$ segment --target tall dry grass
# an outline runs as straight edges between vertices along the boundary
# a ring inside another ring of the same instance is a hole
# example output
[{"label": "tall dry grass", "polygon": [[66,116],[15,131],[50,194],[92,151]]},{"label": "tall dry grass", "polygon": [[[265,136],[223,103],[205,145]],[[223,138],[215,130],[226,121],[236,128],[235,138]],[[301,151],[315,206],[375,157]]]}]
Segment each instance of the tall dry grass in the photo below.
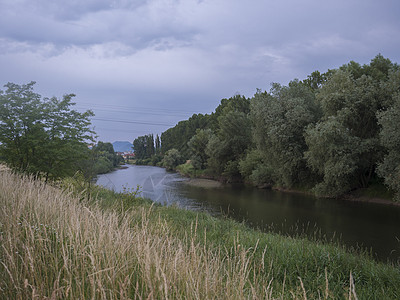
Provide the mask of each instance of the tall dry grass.
[{"label": "tall dry grass", "polygon": [[[264,262],[265,248],[261,257],[256,259],[254,254],[257,249],[257,243],[251,248],[243,248],[238,240],[230,249],[222,247],[209,247],[196,241],[197,229],[195,220],[191,227],[186,229],[188,233],[186,238],[178,239],[172,235],[167,222],[160,217],[156,222],[150,220],[150,216],[153,212],[152,208],[141,207],[121,213],[111,209],[105,210],[66,194],[60,190],[31,179],[6,172],[0,172],[0,297],[4,299],[199,299],[272,299],[276,293],[272,286],[280,286],[282,290],[277,293],[295,299],[304,299],[310,297],[300,277],[296,287],[285,288],[285,279],[276,285],[269,271],[273,267],[273,262]],[[326,285],[321,287],[320,299],[333,298],[326,277]],[[354,281],[350,280],[351,285],[347,290],[349,299],[356,299]]]}]

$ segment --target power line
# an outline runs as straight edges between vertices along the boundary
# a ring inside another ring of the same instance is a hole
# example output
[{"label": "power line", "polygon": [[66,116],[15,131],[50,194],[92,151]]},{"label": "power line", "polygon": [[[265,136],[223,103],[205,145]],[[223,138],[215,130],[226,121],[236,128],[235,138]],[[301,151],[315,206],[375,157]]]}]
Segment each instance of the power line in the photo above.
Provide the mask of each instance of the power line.
[{"label": "power line", "polygon": [[193,111],[189,111],[172,109],[161,108],[147,107],[136,107],[130,106],[103,104],[97,103],[83,102],[75,103],[78,105],[82,104],[88,106],[90,107],[88,108],[95,107],[99,107],[111,109],[116,108],[123,109],[124,111],[129,110],[141,110],[155,112],[153,111],[159,112],[172,113],[185,114],[191,114],[195,113]]},{"label": "power line", "polygon": [[148,122],[132,121],[122,120],[108,119],[96,118],[92,118],[92,120],[102,121],[111,122],[122,123],[135,124],[150,125],[167,126],[176,126],[174,125],[162,123],[154,123]]},{"label": "power line", "polygon": [[104,131],[119,132],[134,133],[141,133],[144,131],[142,130],[132,130],[120,129],[108,128],[96,127],[96,125],[94,129],[95,131],[99,130]]},{"label": "power line", "polygon": [[[126,110],[121,110],[109,109],[95,108],[94,111],[100,111],[113,112],[120,113],[139,114],[153,115],[164,116],[169,116],[184,117],[188,115],[186,114],[173,114],[165,112],[166,113],[161,113],[141,111],[136,111],[130,110],[132,111]],[[89,107],[79,107],[77,108],[86,109],[92,109]]]}]

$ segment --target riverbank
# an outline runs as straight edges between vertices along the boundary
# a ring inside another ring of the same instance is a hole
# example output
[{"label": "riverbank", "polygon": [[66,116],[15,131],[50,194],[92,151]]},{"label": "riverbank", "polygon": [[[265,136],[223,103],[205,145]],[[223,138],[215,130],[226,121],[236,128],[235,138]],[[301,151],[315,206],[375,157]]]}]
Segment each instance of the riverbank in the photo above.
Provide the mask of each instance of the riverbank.
[{"label": "riverbank", "polygon": [[342,199],[346,201],[358,202],[365,203],[372,203],[389,206],[393,206],[400,207],[400,202],[397,202],[381,198],[377,197],[360,196],[360,195],[359,195],[350,194],[346,195],[339,199]]},{"label": "riverbank", "polygon": [[[349,193],[338,198],[341,200],[346,201],[347,201],[363,203],[372,203],[389,206],[393,206],[400,207],[400,202],[393,201],[386,198],[382,198],[375,195],[371,196],[363,195],[363,194],[360,190],[356,190]],[[314,196],[314,194],[308,191],[304,190],[290,189],[275,187],[271,188],[273,189],[282,192],[286,193],[301,194],[307,195]]]},{"label": "riverbank", "polygon": [[292,238],[256,231],[229,219],[217,219],[207,214],[183,210],[176,207],[164,207],[138,197],[133,193],[120,194],[96,187],[91,193],[96,196],[87,201],[81,199],[82,191],[71,190],[67,193],[43,183],[13,175],[8,172],[0,172],[0,225],[0,239],[2,243],[0,250],[0,288],[5,298],[28,299],[32,298],[105,299],[115,298],[182,299],[261,299],[299,299],[339,299],[398,299],[400,295],[400,275],[399,266],[377,263],[366,255],[348,251],[339,246],[300,238]]},{"label": "riverbank", "polygon": [[[345,201],[372,203],[383,205],[400,207],[400,202],[392,200],[393,196],[392,194],[386,191],[380,186],[375,185],[370,189],[361,189],[350,192],[338,198]],[[204,171],[195,170],[191,164],[186,163],[178,166],[175,171],[181,175],[190,178],[186,183],[186,184],[199,187],[208,188],[215,188],[223,186],[225,180],[219,180],[211,176],[204,173]],[[308,189],[302,189],[292,188],[290,189],[277,186],[271,186],[267,186],[259,187],[255,186],[255,188],[265,189],[265,188],[287,193],[308,195],[311,196],[316,196]],[[384,197],[378,196],[384,194]]]},{"label": "riverbank", "polygon": [[185,184],[192,186],[206,188],[220,188],[223,184],[220,182],[215,180],[198,178],[190,178],[189,180],[182,182]]}]

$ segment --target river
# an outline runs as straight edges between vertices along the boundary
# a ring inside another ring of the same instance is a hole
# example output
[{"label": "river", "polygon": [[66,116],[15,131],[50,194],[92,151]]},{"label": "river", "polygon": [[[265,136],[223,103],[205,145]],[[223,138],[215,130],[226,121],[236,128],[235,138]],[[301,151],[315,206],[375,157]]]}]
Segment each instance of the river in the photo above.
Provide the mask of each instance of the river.
[{"label": "river", "polygon": [[167,205],[174,204],[186,209],[204,211],[216,216],[225,215],[264,231],[273,231],[288,235],[301,234],[324,239],[338,241],[348,247],[361,247],[370,250],[378,260],[396,262],[400,262],[400,207],[371,203],[356,202],[341,200],[318,198],[306,195],[259,189],[250,187],[229,185],[216,188],[209,188],[195,187],[184,183],[187,179],[175,173],[171,173],[162,168],[147,166],[136,166],[128,165],[126,169],[122,169],[98,176],[97,184],[116,191],[122,191],[126,189],[134,189],[139,185],[143,196],[160,203]]}]

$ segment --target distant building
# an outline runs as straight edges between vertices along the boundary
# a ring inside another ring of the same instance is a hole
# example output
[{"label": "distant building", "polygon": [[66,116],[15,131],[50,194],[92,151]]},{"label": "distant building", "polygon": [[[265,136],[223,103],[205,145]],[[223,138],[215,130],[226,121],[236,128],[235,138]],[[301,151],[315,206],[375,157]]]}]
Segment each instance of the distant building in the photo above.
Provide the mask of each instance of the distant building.
[{"label": "distant building", "polygon": [[133,153],[125,153],[123,157],[125,158],[123,159],[134,159],[135,158],[135,154]]},{"label": "distant building", "polygon": [[116,152],[117,155],[121,156],[125,159],[133,159],[135,158],[135,154],[133,152],[129,151],[125,152]]}]

